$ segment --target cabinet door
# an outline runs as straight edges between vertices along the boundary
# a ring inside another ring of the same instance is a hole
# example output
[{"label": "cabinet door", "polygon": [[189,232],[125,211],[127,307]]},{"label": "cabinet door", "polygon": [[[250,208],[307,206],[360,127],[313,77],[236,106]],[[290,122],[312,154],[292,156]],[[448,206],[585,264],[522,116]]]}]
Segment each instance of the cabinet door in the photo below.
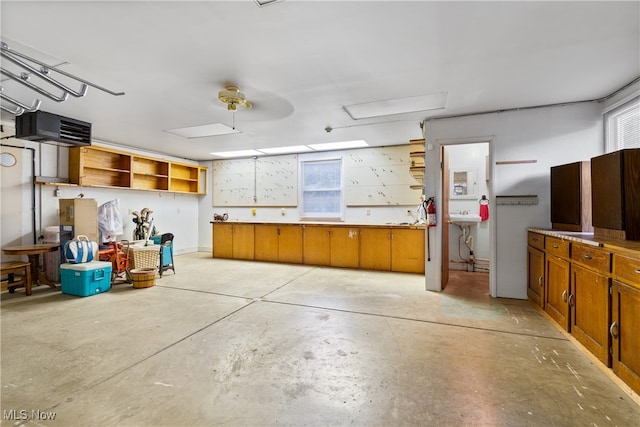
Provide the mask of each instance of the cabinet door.
[{"label": "cabinet door", "polygon": [[342,227],[331,227],[331,266],[339,267],[358,268],[359,264],[360,241],[358,228]]},{"label": "cabinet door", "polygon": [[610,279],[602,274],[584,268],[574,263],[571,268],[571,293],[569,301],[571,308],[571,333],[576,339],[607,366],[611,367],[611,359],[609,351],[610,343],[609,327],[611,318],[610,305]]},{"label": "cabinet door", "polygon": [[330,265],[331,260],[330,243],[330,228],[323,226],[315,226],[305,225],[303,231],[303,249],[304,263],[311,265]]},{"label": "cabinet door", "polygon": [[543,308],[544,308],[544,273],[545,267],[544,258],[545,260],[544,252],[531,246],[527,246],[527,267],[528,271],[527,288],[527,293],[530,300],[534,303]]},{"label": "cabinet door", "polygon": [[233,243],[232,224],[226,223],[217,223],[213,223],[212,242],[213,251],[212,256],[216,258],[233,258]]},{"label": "cabinet door", "polygon": [[360,268],[365,269],[390,271],[391,267],[391,229],[385,228],[362,228],[360,232]]},{"label": "cabinet door", "polygon": [[567,260],[547,254],[546,257],[546,269],[545,273],[546,281],[546,287],[544,308],[547,313],[552,318],[566,330],[570,331],[568,298],[570,287],[570,264]]},{"label": "cabinet door", "polygon": [[254,224],[233,224],[233,259],[241,259],[254,260]]},{"label": "cabinet door", "polygon": [[258,261],[278,261],[278,245],[279,247],[278,234],[279,230],[277,225],[265,225],[262,224],[254,226],[254,232],[255,246],[254,259]]},{"label": "cabinet door", "polygon": [[302,227],[298,225],[283,225],[279,227],[279,236],[278,257],[280,262],[293,263],[302,263],[303,257],[303,242]]},{"label": "cabinet door", "polygon": [[612,293],[612,322],[610,328],[610,333],[612,341],[612,367],[614,372],[619,377],[636,392],[640,394],[640,289],[636,288],[614,281]]},{"label": "cabinet door", "polygon": [[392,271],[400,272],[421,273],[425,272],[425,229],[393,229],[391,243],[391,267]]}]

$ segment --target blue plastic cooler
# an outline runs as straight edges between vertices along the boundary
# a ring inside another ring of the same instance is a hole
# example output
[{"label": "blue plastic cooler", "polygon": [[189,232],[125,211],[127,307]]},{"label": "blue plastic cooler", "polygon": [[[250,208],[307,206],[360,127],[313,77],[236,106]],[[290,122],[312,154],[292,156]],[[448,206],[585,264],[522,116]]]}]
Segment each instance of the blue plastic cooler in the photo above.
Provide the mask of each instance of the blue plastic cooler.
[{"label": "blue plastic cooler", "polygon": [[112,265],[110,262],[96,261],[77,264],[65,263],[60,266],[61,287],[62,293],[72,295],[85,297],[108,291],[111,286],[111,275]]}]

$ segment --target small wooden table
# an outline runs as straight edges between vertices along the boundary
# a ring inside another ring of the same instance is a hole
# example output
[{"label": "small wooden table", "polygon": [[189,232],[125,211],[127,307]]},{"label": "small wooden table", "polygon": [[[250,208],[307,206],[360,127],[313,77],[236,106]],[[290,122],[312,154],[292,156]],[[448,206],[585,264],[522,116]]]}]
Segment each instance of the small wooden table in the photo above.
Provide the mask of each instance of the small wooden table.
[{"label": "small wooden table", "polygon": [[40,244],[14,246],[10,246],[2,248],[3,252],[8,255],[24,255],[28,256],[31,270],[32,283],[37,286],[38,285],[45,284],[55,289],[57,287],[53,282],[49,281],[40,269],[39,256],[42,254],[56,251],[60,247],[60,243],[46,243]]}]

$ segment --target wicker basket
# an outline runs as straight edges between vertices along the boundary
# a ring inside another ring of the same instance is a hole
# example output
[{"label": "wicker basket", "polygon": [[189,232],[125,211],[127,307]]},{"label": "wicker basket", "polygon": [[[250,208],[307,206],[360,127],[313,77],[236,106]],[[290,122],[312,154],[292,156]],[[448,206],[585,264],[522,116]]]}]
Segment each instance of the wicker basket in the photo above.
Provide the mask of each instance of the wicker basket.
[{"label": "wicker basket", "polygon": [[132,246],[130,248],[130,269],[148,269],[152,268],[154,269],[158,266],[159,252],[160,246],[144,246],[140,247]]},{"label": "wicker basket", "polygon": [[130,270],[130,273],[134,289],[135,288],[146,288],[151,287],[155,285],[155,281],[157,270],[154,268],[144,268],[140,269],[136,269]]}]

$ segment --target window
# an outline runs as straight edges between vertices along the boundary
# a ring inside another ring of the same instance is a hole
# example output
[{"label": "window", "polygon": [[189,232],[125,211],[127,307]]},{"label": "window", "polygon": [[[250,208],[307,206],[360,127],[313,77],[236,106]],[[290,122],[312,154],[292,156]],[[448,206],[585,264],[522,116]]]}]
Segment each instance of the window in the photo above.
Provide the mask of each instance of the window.
[{"label": "window", "polygon": [[342,191],[342,159],[331,159],[328,160],[301,161],[301,217],[306,218],[331,219],[342,219],[343,214]]},{"label": "window", "polygon": [[612,109],[604,114],[605,146],[606,152],[611,152],[627,148],[640,148],[640,95]]}]

